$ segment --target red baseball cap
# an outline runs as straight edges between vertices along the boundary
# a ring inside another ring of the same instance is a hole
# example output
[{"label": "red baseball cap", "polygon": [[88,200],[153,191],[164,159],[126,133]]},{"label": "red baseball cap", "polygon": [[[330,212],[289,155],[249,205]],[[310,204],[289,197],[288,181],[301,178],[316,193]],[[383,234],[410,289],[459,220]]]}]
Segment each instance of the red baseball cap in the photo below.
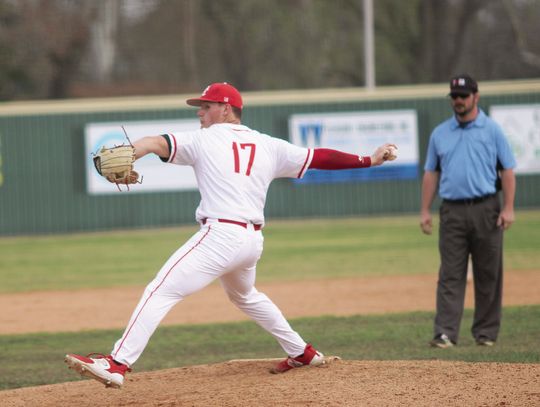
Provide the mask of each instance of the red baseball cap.
[{"label": "red baseball cap", "polygon": [[242,110],[243,104],[242,97],[237,89],[231,85],[225,82],[222,83],[214,83],[208,86],[202,93],[201,97],[188,99],[186,104],[193,106],[200,106],[202,101],[210,102],[227,103]]}]

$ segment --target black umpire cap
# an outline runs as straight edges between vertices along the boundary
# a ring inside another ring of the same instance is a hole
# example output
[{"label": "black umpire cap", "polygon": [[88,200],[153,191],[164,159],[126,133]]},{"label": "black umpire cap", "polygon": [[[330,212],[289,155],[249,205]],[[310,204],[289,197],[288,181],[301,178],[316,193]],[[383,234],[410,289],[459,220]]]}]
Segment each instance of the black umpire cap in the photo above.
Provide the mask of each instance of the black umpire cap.
[{"label": "black umpire cap", "polygon": [[460,94],[467,95],[478,92],[478,87],[477,83],[470,75],[466,74],[462,74],[454,77],[450,80],[450,94]]}]

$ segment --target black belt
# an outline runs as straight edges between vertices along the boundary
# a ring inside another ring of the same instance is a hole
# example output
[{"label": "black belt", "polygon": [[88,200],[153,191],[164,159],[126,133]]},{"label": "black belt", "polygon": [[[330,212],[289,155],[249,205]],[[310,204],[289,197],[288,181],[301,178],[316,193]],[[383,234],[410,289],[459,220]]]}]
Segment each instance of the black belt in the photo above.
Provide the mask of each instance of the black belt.
[{"label": "black belt", "polygon": [[[225,223],[234,224],[243,227],[247,229],[248,223],[237,221],[226,219],[215,219],[219,222],[221,223]],[[258,231],[262,229],[262,225],[260,224],[253,224],[254,231]],[[207,221],[207,218],[203,219],[202,220],[202,224],[205,225]]]},{"label": "black belt", "polygon": [[471,198],[463,199],[455,199],[457,200],[449,199],[443,199],[443,202],[453,204],[476,204],[487,200],[496,196],[496,194],[489,194],[483,196]]}]

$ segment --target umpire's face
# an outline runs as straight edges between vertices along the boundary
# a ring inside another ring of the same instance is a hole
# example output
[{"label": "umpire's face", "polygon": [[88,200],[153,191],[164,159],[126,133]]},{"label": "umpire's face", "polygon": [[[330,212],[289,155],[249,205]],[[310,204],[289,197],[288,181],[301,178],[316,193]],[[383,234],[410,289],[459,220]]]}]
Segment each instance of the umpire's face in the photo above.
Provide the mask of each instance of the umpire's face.
[{"label": "umpire's face", "polygon": [[478,102],[479,97],[479,93],[461,94],[457,94],[451,93],[451,102],[453,110],[455,114],[461,117],[465,117],[475,110]]}]

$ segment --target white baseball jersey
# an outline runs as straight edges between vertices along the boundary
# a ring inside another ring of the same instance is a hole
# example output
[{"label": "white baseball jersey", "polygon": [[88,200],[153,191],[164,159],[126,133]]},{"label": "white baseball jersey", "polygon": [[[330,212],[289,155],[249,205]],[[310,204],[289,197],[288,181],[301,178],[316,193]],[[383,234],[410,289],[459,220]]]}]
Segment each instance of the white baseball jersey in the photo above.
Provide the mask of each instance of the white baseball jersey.
[{"label": "white baseball jersey", "polygon": [[201,201],[196,213],[196,219],[200,221],[207,218],[221,218],[256,224],[264,224],[264,208],[268,187],[273,179],[286,177],[297,178],[303,177],[313,158],[313,150],[296,146],[284,140],[274,138],[239,124],[221,123],[197,131],[168,134],[170,146],[170,156],[166,162],[176,164],[193,166],[201,196]]},{"label": "white baseball jersey", "polygon": [[[268,332],[275,337],[287,355],[296,356],[303,353],[307,343],[292,328],[279,309],[268,297],[255,288],[256,265],[262,253],[264,239],[260,228],[255,226],[264,224],[264,206],[269,185],[273,179],[281,177],[302,177],[313,159],[313,150],[295,146],[285,141],[268,136],[238,124],[215,124],[208,128],[197,131],[166,135],[170,148],[170,157],[165,161],[176,164],[193,166],[201,195],[201,201],[195,217],[201,224],[201,229],[181,247],[173,253],[147,287],[134,312],[123,335],[115,344],[111,354],[115,360],[130,366],[140,357],[156,327],[171,308],[180,301],[218,279],[232,302]],[[225,219],[253,225],[237,225],[221,221]]]}]

